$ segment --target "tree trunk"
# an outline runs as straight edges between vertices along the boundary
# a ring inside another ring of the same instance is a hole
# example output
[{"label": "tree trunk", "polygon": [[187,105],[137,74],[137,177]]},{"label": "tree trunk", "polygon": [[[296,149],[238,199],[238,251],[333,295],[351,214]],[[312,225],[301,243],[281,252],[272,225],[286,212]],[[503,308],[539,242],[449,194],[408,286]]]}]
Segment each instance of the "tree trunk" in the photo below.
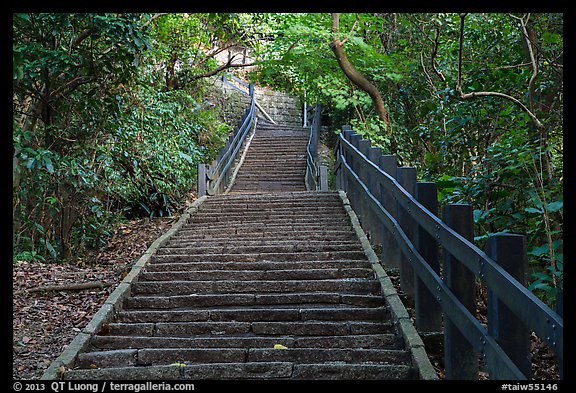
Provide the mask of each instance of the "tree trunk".
[{"label": "tree trunk", "polygon": [[[348,59],[343,49],[343,44],[337,35],[339,32],[339,13],[332,13],[332,39],[330,43],[330,46],[337,60],[340,67],[349,80],[359,88],[366,92],[370,96],[380,119],[385,125],[387,134],[391,137],[391,124],[389,114],[385,107],[382,99],[377,88],[360,73],[353,66]],[[392,154],[396,154],[396,142],[390,137]]]}]

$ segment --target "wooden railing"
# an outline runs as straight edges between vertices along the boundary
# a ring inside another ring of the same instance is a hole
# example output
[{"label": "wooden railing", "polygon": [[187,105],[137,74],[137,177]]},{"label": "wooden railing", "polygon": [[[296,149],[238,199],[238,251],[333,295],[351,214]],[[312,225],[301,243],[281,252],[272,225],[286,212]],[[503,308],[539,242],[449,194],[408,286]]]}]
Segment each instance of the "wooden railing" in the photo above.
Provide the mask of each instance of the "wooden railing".
[{"label": "wooden railing", "polygon": [[[447,379],[478,379],[479,363],[484,362],[491,379],[531,379],[530,346],[530,335],[532,331],[553,350],[559,363],[560,377],[563,378],[563,318],[540,300],[526,288],[527,262],[525,236],[509,233],[490,236],[485,252],[473,244],[473,211],[471,205],[453,204],[445,206],[442,220],[438,218],[437,189],[435,183],[417,182],[415,167],[397,167],[396,157],[382,154],[381,149],[373,147],[349,126],[343,126],[335,150],[337,160],[335,170],[337,188],[346,191],[364,229],[369,235],[373,243],[382,245],[382,264],[400,271],[401,289],[414,301],[417,330],[423,334],[436,332],[444,337],[444,364]],[[488,289],[487,326],[478,319],[476,308],[476,281],[481,281]]]},{"label": "wooden railing", "polygon": [[198,163],[198,197],[205,195],[215,195],[224,192],[229,185],[233,168],[233,164],[237,157],[240,149],[253,124],[255,116],[255,108],[254,85],[249,83],[247,92],[242,90],[236,86],[234,87],[250,97],[250,104],[243,114],[236,127],[223,148],[219,152],[215,160],[209,165],[202,163]]}]

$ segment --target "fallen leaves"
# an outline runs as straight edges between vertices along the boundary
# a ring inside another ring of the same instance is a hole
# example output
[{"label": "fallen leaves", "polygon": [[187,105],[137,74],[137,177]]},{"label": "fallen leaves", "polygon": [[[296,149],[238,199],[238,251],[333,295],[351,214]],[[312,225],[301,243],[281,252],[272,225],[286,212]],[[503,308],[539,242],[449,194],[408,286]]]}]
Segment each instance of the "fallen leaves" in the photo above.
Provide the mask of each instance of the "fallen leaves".
[{"label": "fallen leaves", "polygon": [[[158,236],[165,232],[178,217],[131,221],[119,228],[104,248],[92,256],[61,264],[20,261],[13,266],[13,379],[39,379],[45,370],[88,323],[117,285],[125,276],[139,257]],[[90,282],[101,282],[112,283],[107,287],[100,287],[69,291],[64,290],[42,291],[29,293],[29,289],[46,286],[66,286]]]}]

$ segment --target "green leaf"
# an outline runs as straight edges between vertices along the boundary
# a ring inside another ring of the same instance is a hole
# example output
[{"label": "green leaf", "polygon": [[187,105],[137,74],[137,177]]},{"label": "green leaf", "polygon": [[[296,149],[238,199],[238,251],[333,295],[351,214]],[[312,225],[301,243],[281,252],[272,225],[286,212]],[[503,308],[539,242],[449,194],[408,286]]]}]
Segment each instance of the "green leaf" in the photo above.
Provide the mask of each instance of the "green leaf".
[{"label": "green leaf", "polygon": [[549,245],[545,244],[534,248],[529,251],[528,250],[528,255],[531,255],[537,257],[544,256],[542,255],[547,255],[549,251],[548,246]]},{"label": "green leaf", "polygon": [[529,207],[530,208],[525,208],[524,211],[530,213],[542,214],[544,210],[540,209]]},{"label": "green leaf", "polygon": [[554,201],[556,202],[552,202],[547,205],[547,208],[549,212],[556,212],[562,209],[563,207],[563,201]]},{"label": "green leaf", "polygon": [[183,152],[178,152],[179,156],[184,159],[191,164],[193,163],[193,160],[191,156]]},{"label": "green leaf", "polygon": [[57,259],[57,253],[53,246],[52,245],[47,239],[45,242],[46,247],[48,250],[51,256],[55,259]]},{"label": "green leaf", "polygon": [[44,163],[46,168],[50,174],[53,174],[54,172],[54,170],[52,162],[50,158],[48,157],[44,157]]},{"label": "green leaf", "polygon": [[529,285],[528,288],[530,291],[539,290],[543,290],[547,292],[553,289],[552,286],[546,283],[539,281],[538,281]]}]

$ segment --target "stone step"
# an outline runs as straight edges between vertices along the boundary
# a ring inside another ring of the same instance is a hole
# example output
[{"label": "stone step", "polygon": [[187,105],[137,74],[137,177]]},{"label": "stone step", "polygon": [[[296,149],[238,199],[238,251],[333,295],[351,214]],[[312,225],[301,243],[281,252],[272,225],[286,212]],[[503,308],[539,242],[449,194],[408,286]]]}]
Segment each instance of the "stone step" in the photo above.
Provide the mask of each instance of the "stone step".
[{"label": "stone step", "polygon": [[261,139],[255,138],[250,142],[249,152],[246,154],[250,154],[253,156],[257,156],[255,152],[265,153],[274,154],[272,155],[284,154],[285,152],[301,154],[305,153],[308,146],[308,142],[307,138],[302,138],[298,140],[294,140],[294,138],[279,138]]},{"label": "stone step", "polygon": [[[259,201],[255,200],[245,202],[243,201],[236,201],[228,203],[222,203],[216,200],[212,202],[209,198],[197,211],[200,212],[207,210],[229,209],[243,211],[258,211],[269,210],[273,211],[278,209],[287,211],[290,210],[298,212],[300,210],[309,211],[338,210],[345,211],[344,210],[340,201],[336,200],[310,201],[295,200],[295,201],[286,200],[282,201],[274,201],[263,200]],[[236,195],[227,194],[231,197],[235,197]]]},{"label": "stone step", "polygon": [[284,152],[288,152],[300,154],[305,153],[308,146],[308,142],[307,138],[295,137],[293,136],[287,137],[281,136],[283,137],[273,137],[261,138],[255,137],[250,143],[248,154],[249,153],[253,154],[255,151],[259,151],[265,154],[275,155],[276,153],[281,154]]},{"label": "stone step", "polygon": [[236,335],[246,335],[251,334],[269,336],[337,336],[373,334],[387,334],[392,332],[394,326],[391,322],[339,321],[261,321],[249,322],[229,321],[223,322],[199,321],[197,322],[157,322],[135,323],[121,323],[115,322],[107,325],[108,334],[114,335],[131,336],[166,337],[190,337],[196,335],[211,337],[215,336]]},{"label": "stone step", "polygon": [[166,244],[167,247],[176,248],[208,247],[223,246],[223,245],[232,246],[239,244],[252,246],[268,244],[293,244],[314,243],[330,245],[335,244],[357,244],[354,239],[346,234],[336,234],[332,237],[328,237],[324,235],[317,235],[313,233],[303,234],[295,234],[295,232],[271,233],[264,232],[242,233],[236,233],[233,231],[221,234],[218,232],[207,233],[203,231],[197,235],[183,236],[170,239]]},{"label": "stone step", "polygon": [[332,362],[337,363],[356,364],[360,363],[383,364],[393,363],[400,364],[408,364],[408,355],[405,351],[378,349],[298,348],[275,349],[267,348],[145,348],[141,349],[105,350],[102,351],[83,353],[79,355],[76,365],[79,368],[104,368],[130,366],[145,366],[168,365],[175,363],[220,363],[263,362],[295,362],[307,364]]},{"label": "stone step", "polygon": [[335,225],[323,225],[318,218],[315,223],[303,222],[298,222],[290,221],[290,223],[283,222],[279,223],[273,222],[252,222],[252,226],[244,223],[232,221],[228,223],[228,227],[224,225],[219,225],[219,223],[204,223],[198,222],[192,223],[188,222],[182,229],[180,233],[186,236],[207,234],[224,233],[248,233],[252,234],[263,233],[276,233],[280,232],[284,233],[305,232],[312,232],[323,233],[327,231],[334,231],[350,229],[351,225],[349,220],[343,220]]},{"label": "stone step", "polygon": [[259,203],[272,201],[278,203],[299,201],[308,204],[312,204],[327,200],[336,201],[340,200],[338,194],[332,191],[288,191],[281,193],[269,193],[246,195],[239,195],[235,196],[231,195],[216,195],[209,198],[205,203],[218,203],[231,204],[239,202],[252,203],[256,202]]},{"label": "stone step", "polygon": [[[288,152],[282,153],[280,152],[268,153],[267,150],[262,149],[262,151],[257,151],[257,150],[246,155],[245,159],[246,167],[263,165],[272,166],[276,165],[279,170],[287,171],[296,168],[300,169],[304,167],[306,154],[305,152]],[[245,168],[243,164],[242,169]]]},{"label": "stone step", "polygon": [[302,270],[298,269],[286,270],[233,270],[229,269],[225,270],[206,270],[200,271],[196,270],[188,271],[143,271],[139,277],[140,281],[184,281],[227,280],[262,280],[266,281],[279,280],[294,280],[299,279],[303,280],[316,279],[364,278],[372,278],[374,275],[372,268],[335,269],[314,269]]},{"label": "stone step", "polygon": [[294,237],[312,235],[322,236],[352,234],[351,229],[352,227],[350,222],[344,222],[337,226],[329,226],[323,225],[319,219],[316,223],[304,225],[300,224],[276,224],[273,222],[268,222],[264,227],[256,225],[246,225],[242,223],[238,223],[230,222],[228,227],[211,223],[196,223],[193,225],[189,223],[185,224],[174,236],[174,238],[196,238],[216,236],[221,233],[224,238],[230,235],[243,235],[250,237],[255,235],[270,236],[296,236]]},{"label": "stone step", "polygon": [[[280,151],[278,152],[272,147],[268,149],[260,148],[262,149],[256,149],[246,154],[244,163],[248,166],[261,164],[262,165],[269,165],[274,164],[278,165],[278,169],[287,170],[295,166],[302,168],[306,163],[305,159],[306,157],[306,149],[300,149],[292,151]],[[273,153],[269,152],[273,150]]]},{"label": "stone step", "polygon": [[356,348],[375,349],[384,347],[390,349],[403,349],[403,344],[399,338],[393,334],[386,334],[348,335],[329,337],[331,336],[299,336],[287,337],[254,336],[198,337],[163,337],[96,335],[91,340],[91,346],[96,349],[132,348],[136,349],[149,348],[272,348],[277,344],[292,348]]},{"label": "stone step", "polygon": [[377,294],[380,290],[379,282],[374,279],[351,278],[347,279],[304,280],[256,280],[252,281],[244,280],[210,281],[138,281],[132,285],[132,295],[144,295],[163,294],[167,295],[203,293],[263,293],[286,292],[336,292],[366,294]]},{"label": "stone step", "polygon": [[263,221],[241,222],[232,221],[228,223],[223,222],[209,223],[195,223],[193,230],[191,226],[184,234],[186,236],[223,235],[233,235],[237,234],[244,235],[253,235],[269,233],[276,233],[280,232],[286,234],[292,234],[301,231],[315,231],[319,232],[329,230],[335,230],[342,227],[344,228],[351,227],[351,224],[345,223],[328,227],[306,222],[286,223],[277,224],[272,221]]},{"label": "stone step", "polygon": [[[280,216],[275,217],[271,215],[270,220],[276,225],[289,224],[293,225],[298,224],[303,225],[314,224],[321,225],[326,228],[333,226],[337,226],[342,224],[346,224],[350,222],[349,218],[343,214],[339,214],[338,216],[316,217],[311,217],[310,215],[290,217]],[[204,220],[202,216],[198,215],[199,216],[194,215],[188,220],[187,225],[204,224],[210,222]],[[266,217],[261,218],[257,216],[249,216],[242,217],[245,221],[251,218],[250,222],[257,226],[259,222],[262,224],[267,224]],[[227,219],[225,214],[224,216],[218,217],[218,222],[229,222],[234,223],[234,217],[230,220]],[[211,226],[214,223],[210,221]]]},{"label": "stone step", "polygon": [[240,180],[245,181],[260,180],[268,181],[299,182],[303,181],[304,176],[305,172],[304,169],[300,170],[294,170],[290,172],[286,171],[282,171],[280,172],[274,169],[262,168],[257,169],[249,170],[241,170],[240,173],[242,177]]},{"label": "stone step", "polygon": [[257,241],[262,242],[270,240],[280,241],[285,240],[297,241],[312,240],[328,242],[343,242],[356,240],[350,232],[340,231],[333,231],[332,234],[312,232],[287,231],[272,231],[265,230],[261,231],[254,231],[247,233],[236,233],[230,230],[228,234],[223,234],[219,237],[217,231],[210,233],[202,232],[178,235],[171,237],[166,244],[169,246],[173,244],[183,243],[204,242],[218,243],[233,242],[248,242]]},{"label": "stone step", "polygon": [[262,321],[283,321],[328,320],[332,321],[341,320],[369,320],[382,321],[389,316],[385,307],[371,308],[354,308],[332,307],[308,308],[273,308],[267,307],[245,308],[219,308],[205,309],[149,310],[128,310],[118,312],[116,321],[122,323],[165,322],[230,321],[243,321],[247,322]]},{"label": "stone step", "polygon": [[369,262],[364,260],[348,260],[316,261],[290,261],[282,262],[264,261],[242,262],[182,262],[164,263],[156,262],[148,264],[145,269],[146,272],[183,271],[212,271],[217,268],[220,271],[234,270],[251,271],[249,270],[264,271],[275,271],[296,270],[303,271],[327,269],[327,270],[340,269],[361,269],[370,268]]},{"label": "stone step", "polygon": [[258,190],[266,190],[267,192],[274,191],[280,192],[288,190],[298,189],[303,191],[306,189],[305,184],[300,185],[294,184],[278,184],[272,183],[259,182],[255,183],[241,183],[236,187],[232,193],[250,193],[259,192]]},{"label": "stone step", "polygon": [[255,379],[290,378],[293,372],[293,364],[288,362],[280,363],[266,363],[262,362],[250,363],[217,363],[185,365],[170,365],[139,367],[115,367],[99,369],[88,369],[70,370],[66,372],[65,379],[76,380],[176,380],[189,379],[193,380],[210,379]]},{"label": "stone step", "polygon": [[244,177],[248,176],[267,175],[276,180],[280,178],[290,179],[293,180],[304,176],[306,172],[306,166],[302,165],[286,167],[280,166],[283,164],[269,163],[264,163],[260,164],[252,164],[244,166],[244,165],[239,169],[237,180],[244,180]]},{"label": "stone step", "polygon": [[245,245],[239,242],[232,242],[228,244],[202,246],[198,244],[191,247],[183,247],[167,246],[163,247],[157,251],[157,255],[178,255],[182,254],[186,255],[193,254],[239,254],[288,253],[313,252],[319,253],[337,251],[347,252],[358,251],[362,251],[362,247],[359,242],[339,243],[328,243],[319,241],[301,242],[290,242],[274,242],[271,244],[259,244]]},{"label": "stone step", "polygon": [[265,379],[336,380],[403,380],[415,378],[415,371],[408,365],[368,364],[297,364],[290,362],[249,362],[247,363],[218,363],[150,366],[146,367],[121,367],[97,369],[88,369],[70,370],[66,372],[65,379],[70,380],[181,380],[187,379],[192,380],[216,379],[220,380]]},{"label": "stone step", "polygon": [[[300,188],[301,185],[305,185],[304,180],[304,176],[297,178],[290,179],[282,178],[270,178],[266,176],[260,176],[252,176],[245,179],[244,178],[240,178],[235,181],[234,186],[235,189],[242,185],[249,185],[257,187],[261,187],[254,190],[261,190],[272,191],[268,188],[274,186],[280,187],[278,186],[286,187],[285,190],[301,189],[302,191],[306,190]],[[293,188],[289,188],[290,185]]]},{"label": "stone step", "polygon": [[186,294],[166,295],[154,294],[128,297],[124,302],[124,306],[128,309],[168,309],[194,307],[200,308],[207,307],[211,308],[218,307],[257,306],[293,306],[313,308],[323,306],[334,306],[345,307],[349,306],[360,307],[381,307],[383,303],[381,295],[367,294],[358,294],[327,292],[300,292],[298,293],[258,293],[254,294],[248,293],[202,294]]},{"label": "stone step", "polygon": [[245,237],[231,235],[219,237],[211,236],[197,237],[192,235],[187,237],[181,236],[169,239],[165,246],[169,248],[202,247],[231,246],[230,245],[241,244],[245,246],[286,245],[290,245],[306,243],[308,245],[322,245],[327,244],[352,245],[357,245],[358,241],[350,236],[343,234],[335,238],[313,233],[303,234],[298,234],[294,232],[283,232],[284,237],[280,234],[270,234],[262,231],[257,238],[253,236],[243,236]]},{"label": "stone step", "polygon": [[325,251],[323,252],[301,252],[297,254],[288,253],[272,253],[234,254],[229,253],[215,254],[196,254],[190,253],[186,254],[182,253],[178,254],[156,254],[151,257],[151,261],[164,263],[171,262],[244,262],[269,261],[281,261],[279,262],[293,261],[339,260],[345,259],[350,260],[365,260],[365,255],[363,251]]},{"label": "stone step", "polygon": [[204,220],[206,223],[244,221],[284,221],[290,219],[293,221],[303,222],[311,220],[331,223],[336,220],[340,223],[343,221],[350,221],[343,210],[321,211],[316,211],[290,212],[263,210],[265,211],[249,211],[245,212],[237,211],[230,211],[225,214],[219,213],[215,211],[206,211],[198,212],[193,219],[188,220],[190,224],[200,222]]}]

